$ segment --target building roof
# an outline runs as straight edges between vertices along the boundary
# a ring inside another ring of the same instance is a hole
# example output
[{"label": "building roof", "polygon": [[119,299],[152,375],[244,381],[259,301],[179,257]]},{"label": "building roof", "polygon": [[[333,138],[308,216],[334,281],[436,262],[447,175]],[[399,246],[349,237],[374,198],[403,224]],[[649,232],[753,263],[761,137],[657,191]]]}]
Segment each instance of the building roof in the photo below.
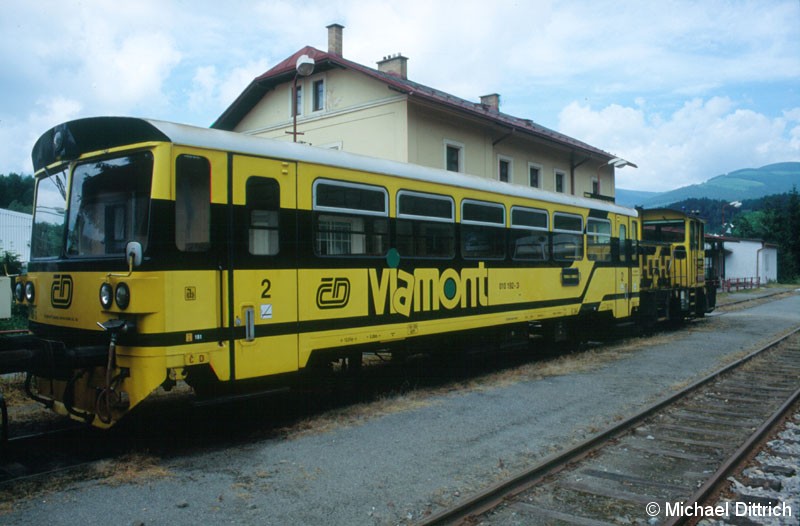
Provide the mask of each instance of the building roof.
[{"label": "building roof", "polygon": [[508,128],[510,133],[523,133],[561,146],[569,150],[579,150],[583,153],[606,160],[614,158],[611,154],[583,142],[537,124],[530,120],[516,117],[498,111],[484,104],[471,102],[433,88],[353,62],[333,53],[324,52],[310,46],[306,46],[255,79],[210,127],[225,130],[233,130],[266,94],[277,85],[290,81],[294,78],[296,60],[304,54],[315,60],[315,73],[336,68],[353,70],[384,83],[391,89],[420,101],[430,103],[476,117],[504,128]]}]

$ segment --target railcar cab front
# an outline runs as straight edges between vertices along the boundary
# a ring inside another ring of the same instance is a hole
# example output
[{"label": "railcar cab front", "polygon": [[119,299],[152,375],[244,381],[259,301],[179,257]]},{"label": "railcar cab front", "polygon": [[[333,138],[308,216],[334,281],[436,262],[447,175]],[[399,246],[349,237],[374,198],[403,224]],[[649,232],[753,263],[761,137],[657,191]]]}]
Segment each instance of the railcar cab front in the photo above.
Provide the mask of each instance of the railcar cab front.
[{"label": "railcar cab front", "polygon": [[[212,238],[225,239],[226,233],[211,230],[213,214],[226,214],[211,202],[211,161],[171,143],[167,135],[149,121],[129,118],[90,118],[65,123],[45,132],[33,149],[36,185],[30,262],[26,273],[18,278],[16,300],[29,306],[29,327],[34,336],[33,356],[25,365],[29,395],[64,414],[105,427],[117,420],[167,379],[185,376],[183,352],[167,352],[175,342],[194,342],[195,336],[219,331],[219,267],[225,252],[209,254]],[[202,306],[188,302],[199,295],[210,301]],[[173,277],[168,271],[175,268],[184,270]],[[191,285],[181,278],[193,274]],[[186,305],[175,304],[178,296]]]}]

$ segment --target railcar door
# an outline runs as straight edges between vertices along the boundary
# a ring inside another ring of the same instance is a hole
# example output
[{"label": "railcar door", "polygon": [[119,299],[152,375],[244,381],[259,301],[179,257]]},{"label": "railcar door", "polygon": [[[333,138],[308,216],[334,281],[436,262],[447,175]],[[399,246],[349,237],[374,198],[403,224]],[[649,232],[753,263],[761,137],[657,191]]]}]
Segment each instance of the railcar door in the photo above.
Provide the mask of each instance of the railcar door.
[{"label": "railcar door", "polygon": [[231,323],[235,340],[231,358],[232,376],[237,379],[252,378],[297,371],[298,367],[297,340],[296,193],[296,167],[295,163],[238,155],[232,157],[231,212],[232,227],[229,237]]},{"label": "railcar door", "polygon": [[615,309],[617,317],[626,317],[630,315],[630,311],[631,299],[633,295],[633,278],[632,274],[633,252],[631,239],[636,235],[631,230],[628,217],[624,216],[617,216],[615,223],[616,234],[618,244],[616,268],[616,302]]}]

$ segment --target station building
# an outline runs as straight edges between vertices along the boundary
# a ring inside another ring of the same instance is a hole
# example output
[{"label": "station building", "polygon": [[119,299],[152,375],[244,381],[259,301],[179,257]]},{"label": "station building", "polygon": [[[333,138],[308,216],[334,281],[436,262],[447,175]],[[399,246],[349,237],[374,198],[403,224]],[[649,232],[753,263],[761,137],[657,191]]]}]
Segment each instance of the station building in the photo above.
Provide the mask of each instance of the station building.
[{"label": "station building", "polygon": [[213,128],[337,149],[370,156],[471,174],[510,183],[532,186],[549,191],[613,201],[615,193],[615,169],[635,165],[600,149],[522,118],[500,112],[500,94],[481,95],[479,102],[472,102],[410,80],[408,76],[408,58],[400,54],[383,57],[373,69],[343,57],[343,25],[328,25],[328,50],[324,51],[306,46],[254,79],[213,124]]}]

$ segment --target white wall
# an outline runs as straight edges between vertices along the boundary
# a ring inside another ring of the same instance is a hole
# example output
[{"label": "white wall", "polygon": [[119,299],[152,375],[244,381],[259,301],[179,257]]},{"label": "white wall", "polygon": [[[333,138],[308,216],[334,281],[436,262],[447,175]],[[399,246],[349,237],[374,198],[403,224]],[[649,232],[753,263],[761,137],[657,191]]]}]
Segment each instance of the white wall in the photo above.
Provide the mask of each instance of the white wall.
[{"label": "white wall", "polygon": [[754,240],[744,240],[732,241],[726,240],[724,246],[726,251],[725,262],[725,279],[748,278],[760,278],[761,283],[772,281],[777,281],[777,248],[765,245],[762,241]]},{"label": "white wall", "polygon": [[4,209],[0,209],[0,252],[5,251],[16,253],[19,257],[21,261],[29,261],[30,255],[30,246],[32,223],[32,215],[12,211]]}]

